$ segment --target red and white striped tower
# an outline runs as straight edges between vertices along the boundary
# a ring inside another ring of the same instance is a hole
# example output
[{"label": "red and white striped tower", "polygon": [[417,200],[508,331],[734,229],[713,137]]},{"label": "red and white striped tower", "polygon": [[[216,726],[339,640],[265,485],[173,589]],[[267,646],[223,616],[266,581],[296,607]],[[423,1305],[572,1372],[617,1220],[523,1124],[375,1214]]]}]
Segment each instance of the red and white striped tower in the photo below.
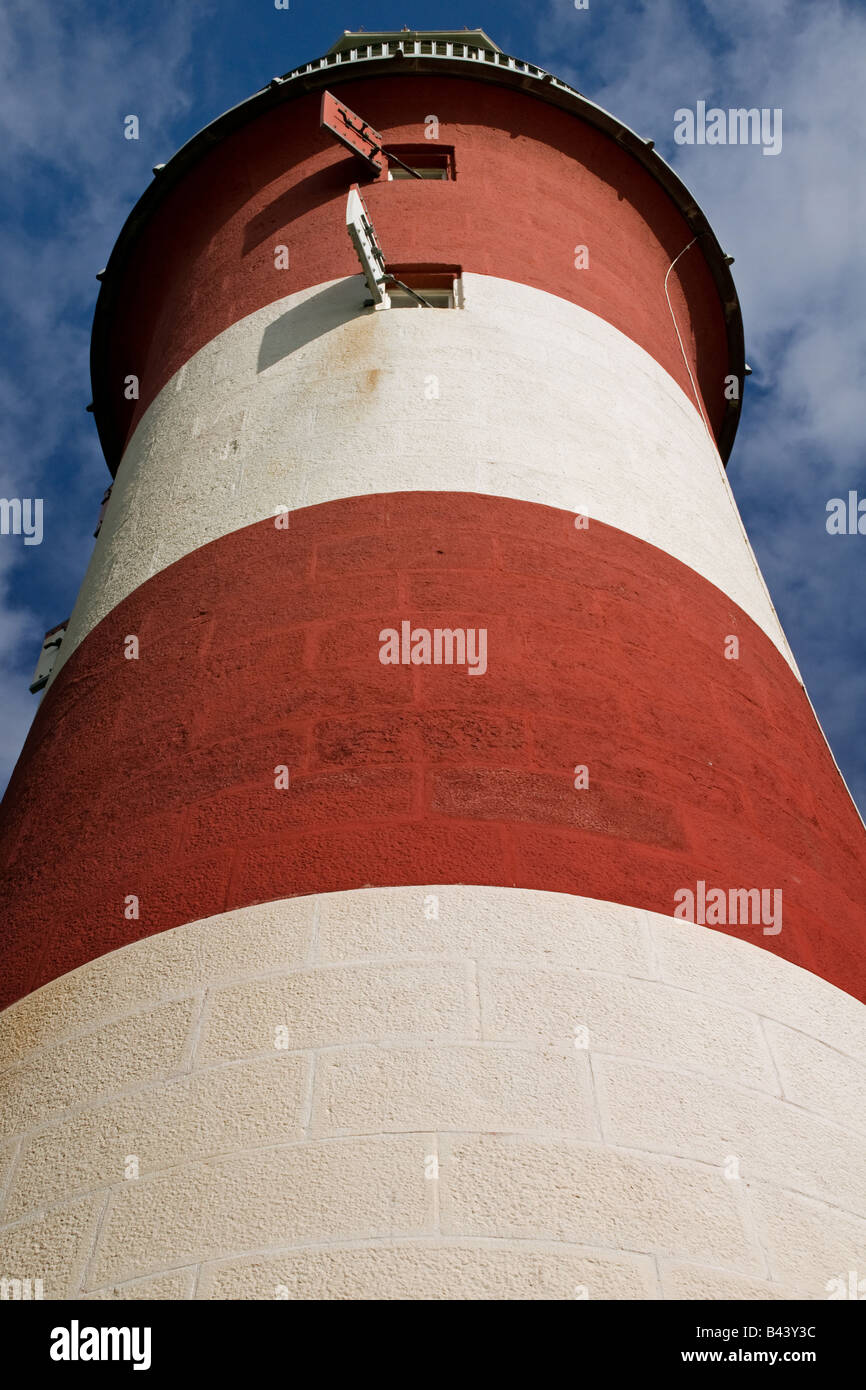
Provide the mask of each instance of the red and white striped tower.
[{"label": "red and white striped tower", "polygon": [[[95,418],[116,483],[74,615],[2,810],[5,960],[2,1269],[7,1277],[44,1277],[46,1293],[163,1297],[826,1297],[831,1280],[866,1275],[862,1104],[866,1042],[863,828],[814,717],[724,477],[744,373],[740,314],[726,259],[692,197],[647,143],[569,87],[473,33],[353,35],[212,123],[162,168],[126,223],[103,278],[92,341]],[[390,306],[372,306],[346,226],[347,195],[357,183],[391,277],[452,307],[422,308],[399,286]],[[319,125],[326,88],[382,137],[377,169]],[[486,667],[418,661],[436,629],[487,636]],[[406,624],[417,660],[383,663],[383,632]]]}]

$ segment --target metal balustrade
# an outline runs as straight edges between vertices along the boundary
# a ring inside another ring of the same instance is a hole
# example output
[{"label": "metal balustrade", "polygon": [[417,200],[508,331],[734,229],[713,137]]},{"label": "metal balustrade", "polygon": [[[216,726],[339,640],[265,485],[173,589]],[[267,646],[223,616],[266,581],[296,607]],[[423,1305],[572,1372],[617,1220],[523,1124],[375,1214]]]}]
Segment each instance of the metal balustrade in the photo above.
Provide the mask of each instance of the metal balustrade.
[{"label": "metal balustrade", "polygon": [[316,73],[339,64],[362,64],[366,61],[377,61],[388,56],[392,57],[401,50],[405,57],[439,58],[495,65],[526,76],[544,80],[565,91],[580,95],[573,88],[535,65],[494,50],[475,44],[427,39],[403,39],[371,43],[335,53],[331,53],[295,68],[276,80],[281,83]]}]

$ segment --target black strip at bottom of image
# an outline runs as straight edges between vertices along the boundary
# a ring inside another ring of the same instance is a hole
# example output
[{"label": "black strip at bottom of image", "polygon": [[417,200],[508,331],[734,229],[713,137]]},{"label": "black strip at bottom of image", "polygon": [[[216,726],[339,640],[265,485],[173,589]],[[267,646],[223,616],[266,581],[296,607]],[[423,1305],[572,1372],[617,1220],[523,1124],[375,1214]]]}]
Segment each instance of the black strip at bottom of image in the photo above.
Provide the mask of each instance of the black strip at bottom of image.
[{"label": "black strip at bottom of image", "polygon": [[468,1308],[457,1303],[387,1305],[387,1322],[377,1328],[371,1300],[316,1303],[280,1298],[270,1302],[11,1302],[3,1310],[4,1343],[18,1352],[21,1373],[39,1372],[51,1381],[77,1373],[91,1378],[101,1370],[156,1375],[189,1371],[222,1376],[289,1370],[294,1379],[301,1355],[308,1368],[317,1348],[310,1340],[320,1317],[330,1338],[323,1348],[321,1370],[333,1376],[340,1354],[354,1373],[401,1375],[396,1354],[408,1335],[428,1351],[410,1370],[413,1380],[426,1360],[433,1374],[442,1374],[430,1357],[436,1349],[447,1366],[457,1351],[463,1374],[472,1355],[488,1377],[501,1359],[504,1370],[520,1374],[516,1359],[544,1357],[539,1368],[552,1372],[555,1354],[578,1374],[618,1376],[629,1371],[664,1373],[678,1366],[697,1372],[706,1367],[810,1367],[824,1378],[859,1363],[864,1337],[863,1313],[846,1299],[820,1301],[602,1302],[575,1297],[568,1305],[522,1300],[520,1306],[484,1300]]}]

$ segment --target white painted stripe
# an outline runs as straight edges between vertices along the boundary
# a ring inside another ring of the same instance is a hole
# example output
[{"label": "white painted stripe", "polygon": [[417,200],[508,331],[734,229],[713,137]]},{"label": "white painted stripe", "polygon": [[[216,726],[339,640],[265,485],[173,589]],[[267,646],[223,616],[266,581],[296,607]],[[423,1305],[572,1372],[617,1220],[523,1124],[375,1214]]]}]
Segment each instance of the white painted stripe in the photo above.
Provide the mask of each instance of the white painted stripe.
[{"label": "white painted stripe", "polygon": [[795,666],[741,523],[719,456],[692,400],[649,354],[602,319],[556,296],[506,280],[466,274],[464,310],[363,312],[360,278],[336,281],[297,293],[246,317],[208,343],[167,384],[147,410],[126,450],[102,530],[61,651],[61,663],[99,620],[147,577],[206,543],[272,514],[279,505],[294,508],[362,494],[409,490],[454,490],[515,498],[586,513],[665,550],[717,586],[750,615]]},{"label": "white painted stripe", "polygon": [[276,1285],[305,1280],[320,1296],[433,1297],[483,1297],[491,1284],[506,1297],[535,1296],[539,1280],[563,1298],[562,1279],[590,1285],[590,1297],[653,1297],[657,1258],[667,1297],[751,1294],[825,1297],[828,1281],[861,1267],[866,1194],[866,1007],[831,985],[754,944],[694,924],[608,902],[541,891],[479,886],[424,885],[312,895],[235,910],[136,941],[50,983],[0,1014],[0,1049],[6,1064],[0,1158],[4,1155],[3,1270],[44,1276],[46,1298],[86,1291],[147,1278],[152,1298],[180,1297],[173,1274],[205,1261],[204,1296],[274,1298]]}]

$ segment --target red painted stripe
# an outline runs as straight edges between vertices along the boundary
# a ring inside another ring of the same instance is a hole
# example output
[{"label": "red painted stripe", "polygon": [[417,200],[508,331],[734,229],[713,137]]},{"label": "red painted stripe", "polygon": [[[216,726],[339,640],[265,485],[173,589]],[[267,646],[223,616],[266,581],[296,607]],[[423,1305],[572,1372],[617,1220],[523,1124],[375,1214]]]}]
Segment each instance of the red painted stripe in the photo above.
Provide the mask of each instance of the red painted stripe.
[{"label": "red painted stripe", "polygon": [[[164,383],[205,344],[244,316],[299,290],[360,272],[345,229],[345,201],[351,183],[359,179],[380,240],[392,263],[458,263],[466,271],[501,277],[556,294],[603,317],[651,354],[694,397],[664,293],[665,273],[694,235],[669,197],[642,166],[612,140],[574,116],[521,92],[460,79],[416,75],[341,84],[339,94],[396,145],[419,140],[428,112],[440,117],[440,142],[455,147],[456,181],[372,183],[362,164],[319,128],[319,93],[312,93],[274,109],[220,142],[170,193],[147,224],[116,290],[118,306],[106,354],[111,380],[95,380],[103,428],[120,446]],[[710,418],[718,427],[726,405],[723,386],[728,360],[724,316],[715,286],[698,244],[680,260],[667,285],[687,351]],[[123,382],[132,373],[140,378],[140,401],[126,401]],[[274,247],[289,246],[290,268],[275,269]],[[574,269],[577,245],[589,248],[589,269]]]},{"label": "red painted stripe", "polygon": [[[577,532],[570,514],[538,505],[475,495],[414,492],[336,501],[293,513],[288,532],[265,521],[208,544],[151,578],[107,616],[72,655],[40,708],[2,809],[6,1001],[128,941],[210,914],[279,897],[365,886],[460,882],[557,890],[673,913],[675,890],[696,885],[783,889],[783,931],[775,937],[745,926],[732,931],[805,967],[853,994],[866,995],[864,834],[797,680],[768,637],[720,591],[664,552],[597,521]],[[474,678],[458,667],[382,666],[377,634],[406,618],[418,627],[485,627],[489,634],[489,670]],[[134,633],[140,640],[140,659],[124,660],[123,640]],[[124,898],[140,897],[141,920],[124,920]],[[574,790],[572,768],[590,768],[590,789]],[[273,789],[276,765],[291,769],[289,791]],[[740,638],[740,661],[722,657],[729,633]]]}]

